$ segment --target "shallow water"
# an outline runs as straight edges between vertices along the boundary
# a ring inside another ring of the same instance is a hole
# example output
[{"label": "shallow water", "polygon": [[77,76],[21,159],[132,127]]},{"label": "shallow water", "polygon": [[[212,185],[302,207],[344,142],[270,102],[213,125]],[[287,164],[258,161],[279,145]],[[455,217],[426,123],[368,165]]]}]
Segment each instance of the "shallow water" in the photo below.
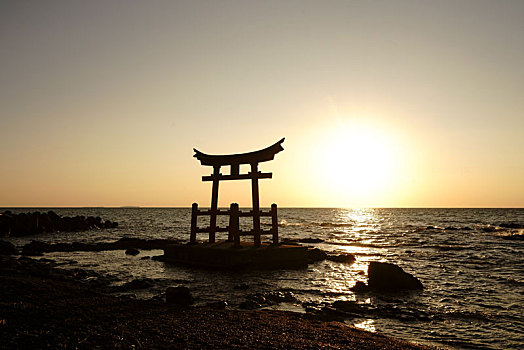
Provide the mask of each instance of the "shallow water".
[{"label": "shallow water", "polygon": [[[151,260],[140,260],[145,256],[160,255],[162,251],[143,251],[137,256],[126,256],[123,251],[51,253],[44,256],[62,263],[64,267],[79,267],[94,270],[114,278],[116,286],[140,277],[154,279],[155,285],[150,289],[136,291],[137,297],[146,298],[160,294],[169,285],[188,285],[200,304],[227,299],[234,308],[249,294],[276,291],[291,291],[300,302],[279,304],[271,307],[303,312],[302,302],[320,303],[338,300],[352,300],[374,307],[398,311],[395,317],[374,317],[354,319],[346,322],[368,330],[381,332],[416,342],[460,349],[520,349],[524,347],[524,323],[522,313],[524,306],[524,242],[520,240],[505,240],[502,235],[523,234],[522,230],[502,228],[501,224],[513,223],[524,224],[524,209],[299,209],[281,208],[279,212],[281,238],[321,238],[326,242],[312,245],[328,251],[354,253],[357,261],[350,265],[326,261],[310,265],[308,269],[298,270],[243,272],[220,272],[178,267]],[[74,233],[57,233],[10,239],[15,244],[22,245],[34,239],[50,242],[109,242],[124,237],[189,239],[190,209],[176,208],[60,208],[53,211],[65,216],[86,215],[100,216],[105,220],[118,221],[120,226],[115,229]],[[367,281],[367,266],[370,261],[387,261],[397,264],[420,279],[425,287],[423,292],[396,295],[356,294],[349,290],[358,280]],[[423,322],[409,315],[421,313],[428,316]],[[244,283],[248,285],[248,290],[239,290],[234,287]],[[38,209],[10,209],[14,212],[26,212]],[[242,225],[249,227],[247,219]],[[199,238],[206,239],[202,233]]]}]

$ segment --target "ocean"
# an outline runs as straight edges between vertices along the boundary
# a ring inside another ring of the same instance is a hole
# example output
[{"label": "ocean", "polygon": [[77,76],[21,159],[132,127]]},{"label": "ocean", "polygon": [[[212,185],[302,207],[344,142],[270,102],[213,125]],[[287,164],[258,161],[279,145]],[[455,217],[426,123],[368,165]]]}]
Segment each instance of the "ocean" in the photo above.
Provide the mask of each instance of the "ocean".
[{"label": "ocean", "polygon": [[[47,253],[44,258],[53,259],[64,268],[79,268],[92,270],[110,278],[116,287],[136,279],[148,279],[153,282],[149,288],[131,291],[138,298],[150,298],[161,294],[167,286],[185,285],[191,289],[197,305],[226,300],[235,309],[249,294],[283,292],[296,298],[266,308],[305,312],[305,306],[316,308],[340,300],[355,301],[379,312],[346,320],[349,325],[419,343],[454,349],[524,349],[524,240],[509,238],[524,234],[524,209],[345,209],[279,208],[279,231],[281,239],[319,238],[325,242],[307,245],[336,253],[353,253],[357,260],[352,264],[324,261],[309,265],[307,269],[274,271],[222,272],[168,265],[146,257],[163,254],[161,250],[143,251],[137,256],[125,255],[123,250],[95,252]],[[111,242],[123,237],[134,237],[147,239],[162,238],[189,240],[190,208],[5,208],[15,213],[52,210],[63,216],[97,216],[120,223],[118,228],[80,232],[59,232],[7,239],[19,246],[34,240],[50,242]],[[367,267],[370,261],[382,261],[396,264],[419,279],[425,287],[424,291],[396,294],[355,294],[349,289],[358,281],[367,282]],[[250,224],[247,219],[240,224],[248,228]],[[198,239],[205,240],[206,234],[199,234]],[[198,226],[209,226],[203,220]]]}]

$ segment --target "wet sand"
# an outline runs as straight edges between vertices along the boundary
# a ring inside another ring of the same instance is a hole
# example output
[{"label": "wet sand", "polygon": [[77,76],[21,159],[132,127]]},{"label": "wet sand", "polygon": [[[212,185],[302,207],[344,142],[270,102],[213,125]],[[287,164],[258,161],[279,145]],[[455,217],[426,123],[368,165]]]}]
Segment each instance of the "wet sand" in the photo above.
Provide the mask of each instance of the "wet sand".
[{"label": "wet sand", "polygon": [[96,280],[85,279],[81,271],[62,270],[36,260],[25,258],[19,259],[0,257],[0,349],[74,348],[89,349],[97,348],[108,349],[165,349],[169,348],[186,349],[217,348],[274,349],[429,349],[425,347],[382,335],[359,330],[339,322],[326,322],[301,314],[278,311],[242,311],[204,307],[189,307],[168,305],[162,300],[138,300],[128,297],[118,297],[100,294],[96,290]]}]

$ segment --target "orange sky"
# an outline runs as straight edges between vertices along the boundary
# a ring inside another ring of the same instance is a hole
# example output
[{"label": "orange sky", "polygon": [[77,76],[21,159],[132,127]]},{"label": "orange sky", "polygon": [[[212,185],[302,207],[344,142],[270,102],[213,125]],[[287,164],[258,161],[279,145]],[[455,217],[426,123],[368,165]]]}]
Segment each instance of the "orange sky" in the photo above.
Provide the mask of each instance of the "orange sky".
[{"label": "orange sky", "polygon": [[[265,147],[285,136],[284,149],[273,161],[262,165],[262,170],[273,172],[273,180],[260,180],[262,205],[336,207],[524,207],[524,20],[524,1],[471,1],[223,1],[81,2],[53,1],[1,2],[0,7],[0,122],[0,206],[189,206],[194,202],[209,206],[211,185],[200,180],[211,172],[192,157],[193,146],[207,153],[240,153]],[[250,205],[250,183],[221,184],[220,204]]]}]

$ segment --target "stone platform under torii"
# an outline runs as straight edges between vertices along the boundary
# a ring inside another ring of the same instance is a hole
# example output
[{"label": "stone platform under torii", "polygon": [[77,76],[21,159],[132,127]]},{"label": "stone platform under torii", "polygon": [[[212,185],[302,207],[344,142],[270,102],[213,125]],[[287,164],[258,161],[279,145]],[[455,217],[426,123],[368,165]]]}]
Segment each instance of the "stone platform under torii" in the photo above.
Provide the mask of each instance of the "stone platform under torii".
[{"label": "stone platform under torii", "polygon": [[227,269],[231,270],[244,269],[254,269],[258,270],[275,269],[284,269],[303,268],[307,267],[308,261],[307,252],[308,248],[303,246],[283,245],[276,246],[262,243],[261,245],[257,246],[249,242],[242,242],[240,247],[235,247],[233,242],[228,241],[211,243],[207,242],[198,244],[174,245],[168,246],[164,248],[164,255],[161,260],[166,262],[191,266],[213,269]]}]

